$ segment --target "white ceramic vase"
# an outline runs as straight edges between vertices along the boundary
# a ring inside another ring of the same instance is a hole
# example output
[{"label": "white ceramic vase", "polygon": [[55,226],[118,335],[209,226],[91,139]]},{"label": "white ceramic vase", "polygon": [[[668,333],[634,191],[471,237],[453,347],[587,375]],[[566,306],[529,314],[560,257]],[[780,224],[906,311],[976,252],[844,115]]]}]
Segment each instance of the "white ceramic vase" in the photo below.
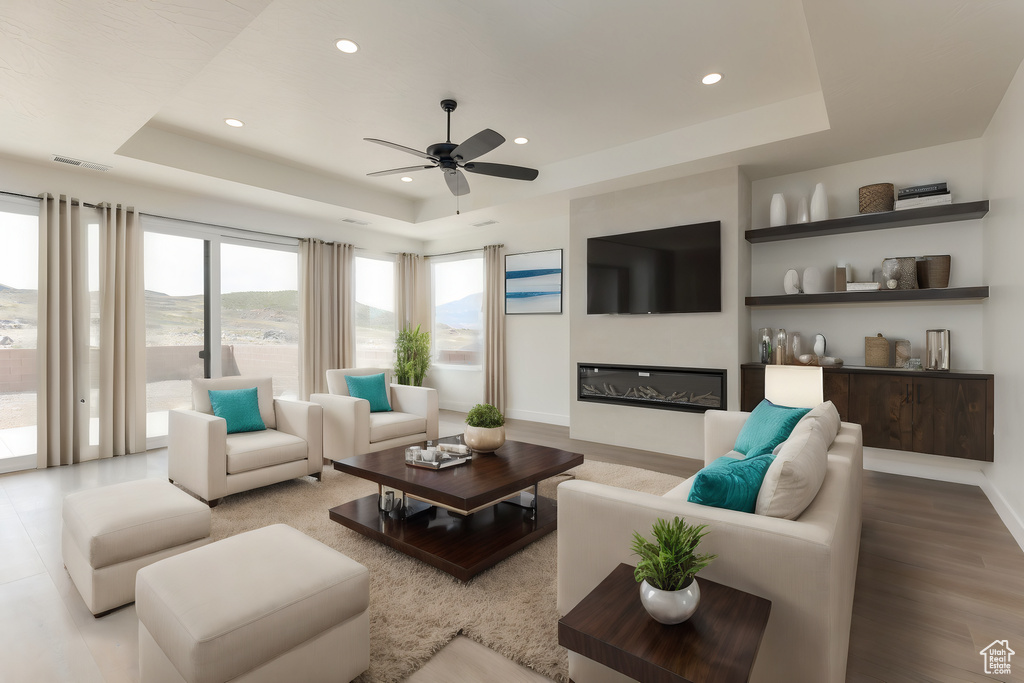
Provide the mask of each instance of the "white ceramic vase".
[{"label": "white ceramic vase", "polygon": [[816,294],[825,292],[821,270],[813,265],[805,269],[801,278],[803,294]]},{"label": "white ceramic vase", "polygon": [[796,223],[805,223],[809,222],[810,218],[808,202],[806,197],[801,197],[798,206],[796,214]]},{"label": "white ceramic vase", "polygon": [[815,338],[815,342],[813,348],[815,355],[821,357],[825,355],[826,349],[826,340],[823,334],[818,333]]},{"label": "white ceramic vase", "polygon": [[640,589],[641,602],[648,613],[658,622],[669,625],[681,623],[689,619],[695,612],[700,600],[700,590],[695,577],[686,588],[675,591],[665,591],[653,587],[645,581],[641,582]]},{"label": "white ceramic vase", "polygon": [[817,183],[811,199],[810,210],[810,221],[816,221],[828,220],[829,216],[828,197],[823,183]]},{"label": "white ceramic vase", "polygon": [[772,196],[770,207],[770,227],[786,225],[788,220],[786,202],[783,194],[777,193]]},{"label": "white ceramic vase", "polygon": [[505,441],[505,432],[504,427],[488,428],[475,427],[467,425],[465,429],[465,442],[473,451],[478,452],[489,453],[494,451],[501,447]]}]

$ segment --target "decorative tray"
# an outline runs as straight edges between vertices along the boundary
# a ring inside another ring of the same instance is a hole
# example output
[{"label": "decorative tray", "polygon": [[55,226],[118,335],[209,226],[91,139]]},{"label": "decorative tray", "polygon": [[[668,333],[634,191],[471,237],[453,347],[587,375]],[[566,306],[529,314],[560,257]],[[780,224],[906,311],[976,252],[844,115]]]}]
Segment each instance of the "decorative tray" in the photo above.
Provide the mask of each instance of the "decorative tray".
[{"label": "decorative tray", "polygon": [[472,458],[471,455],[461,456],[452,456],[446,453],[441,453],[439,461],[411,460],[407,460],[406,465],[410,466],[436,470],[462,465],[471,462]]}]

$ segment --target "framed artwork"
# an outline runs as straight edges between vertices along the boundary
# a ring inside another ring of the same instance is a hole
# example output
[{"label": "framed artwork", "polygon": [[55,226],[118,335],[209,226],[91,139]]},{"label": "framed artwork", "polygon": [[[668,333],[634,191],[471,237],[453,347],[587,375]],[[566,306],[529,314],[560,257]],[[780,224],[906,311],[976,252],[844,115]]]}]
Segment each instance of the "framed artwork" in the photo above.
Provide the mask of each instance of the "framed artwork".
[{"label": "framed artwork", "polygon": [[506,315],[517,314],[562,314],[562,249],[549,250],[505,255],[505,311]]}]

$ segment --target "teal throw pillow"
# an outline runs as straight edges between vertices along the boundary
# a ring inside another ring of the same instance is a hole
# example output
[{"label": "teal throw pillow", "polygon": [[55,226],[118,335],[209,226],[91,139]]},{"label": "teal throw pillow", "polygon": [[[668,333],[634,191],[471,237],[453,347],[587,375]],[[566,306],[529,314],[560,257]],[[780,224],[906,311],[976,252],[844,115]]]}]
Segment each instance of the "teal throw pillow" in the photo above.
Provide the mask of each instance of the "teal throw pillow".
[{"label": "teal throw pillow", "polygon": [[788,438],[796,424],[811,409],[807,408],[794,408],[776,405],[764,398],[755,408],[744,424],[736,440],[734,447],[735,451],[745,454],[748,458],[767,453],[772,453],[773,449]]},{"label": "teal throw pillow", "polygon": [[210,402],[215,416],[225,419],[227,426],[227,433],[234,433],[260,431],[266,429],[259,410],[257,387],[247,389],[229,390],[209,390]]},{"label": "teal throw pillow", "polygon": [[696,474],[687,501],[699,504],[750,513],[754,512],[759,491],[768,469],[776,457],[769,453],[740,460],[726,456],[720,457]]},{"label": "teal throw pillow", "polygon": [[356,376],[346,375],[345,379],[350,396],[370,401],[370,412],[387,412],[392,410],[388,398],[384,372],[372,375]]}]

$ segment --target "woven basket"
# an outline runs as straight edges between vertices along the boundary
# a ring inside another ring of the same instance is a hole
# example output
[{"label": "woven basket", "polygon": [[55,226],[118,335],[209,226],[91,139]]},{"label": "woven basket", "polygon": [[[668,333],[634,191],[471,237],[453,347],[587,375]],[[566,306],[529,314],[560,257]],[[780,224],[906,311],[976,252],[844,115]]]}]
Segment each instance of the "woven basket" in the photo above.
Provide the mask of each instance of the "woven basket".
[{"label": "woven basket", "polygon": [[892,211],[894,207],[894,200],[895,194],[894,185],[890,183],[877,183],[859,188],[859,213],[868,213]]},{"label": "woven basket", "polygon": [[890,351],[890,345],[888,340],[880,333],[875,337],[865,337],[865,366],[870,367],[889,367]]}]

